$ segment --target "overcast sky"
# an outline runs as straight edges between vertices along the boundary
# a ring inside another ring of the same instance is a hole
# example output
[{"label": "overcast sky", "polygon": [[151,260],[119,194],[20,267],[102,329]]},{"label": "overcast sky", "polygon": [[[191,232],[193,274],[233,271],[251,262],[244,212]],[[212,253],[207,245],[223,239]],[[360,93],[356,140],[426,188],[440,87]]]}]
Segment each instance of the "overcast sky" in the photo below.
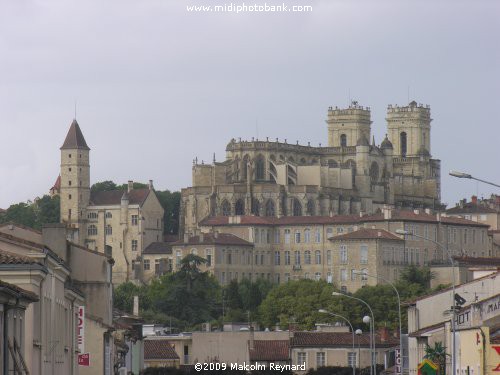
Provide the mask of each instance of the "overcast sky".
[{"label": "overcast sky", "polygon": [[[313,5],[311,13],[189,13],[185,5],[228,5],[232,0],[59,0],[0,0],[0,207],[42,195],[51,187],[59,173],[60,148],[74,115],[74,104],[77,100],[77,119],[91,149],[91,183],[109,179],[117,182],[154,180],[156,188],[176,190],[191,184],[191,167],[194,156],[210,162],[214,151],[219,162],[224,160],[226,143],[232,138],[271,137],[306,143],[327,145],[326,116],[328,106],[346,106],[350,97],[372,108],[372,132],[379,144],[385,133],[385,112],[388,104],[408,104],[408,86],[411,99],[431,106],[432,126],[432,156],[442,160],[442,201],[452,205],[459,199],[473,194],[488,195],[496,190],[485,185],[446,176],[451,169],[467,171],[478,177],[499,183],[500,97],[500,1],[365,0],[283,0],[288,4]],[[281,0],[267,0],[268,4],[281,4]]]}]

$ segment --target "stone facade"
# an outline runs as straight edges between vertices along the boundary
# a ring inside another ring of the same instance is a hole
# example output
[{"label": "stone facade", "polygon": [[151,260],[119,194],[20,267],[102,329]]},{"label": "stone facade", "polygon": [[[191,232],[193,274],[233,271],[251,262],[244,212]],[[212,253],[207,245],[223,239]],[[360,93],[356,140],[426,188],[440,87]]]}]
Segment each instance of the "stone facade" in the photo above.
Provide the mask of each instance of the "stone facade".
[{"label": "stone facade", "polygon": [[353,102],[349,109],[332,108],[328,109],[328,147],[316,147],[269,140],[258,140],[244,141],[232,139],[226,147],[226,161],[209,164],[193,162],[192,173],[192,186],[182,190],[180,232],[193,232],[201,220],[211,216],[249,215],[274,217],[307,215],[314,216],[372,213],[386,204],[409,208],[441,208],[440,197],[440,161],[430,157],[430,108],[411,102],[407,107],[389,106],[387,114],[388,134],[379,147],[370,141],[371,133],[370,109]]},{"label": "stone facade", "polygon": [[70,229],[70,237],[73,241],[89,248],[113,257],[115,264],[113,268],[113,281],[116,285],[129,280],[139,279],[135,266],[138,262],[140,267],[142,250],[155,241],[161,241],[163,233],[163,217],[164,211],[154,191],[151,180],[147,188],[133,189],[133,182],[129,181],[127,191],[118,190],[95,192],[90,192],[90,168],[89,159],[90,149],[87,145],[78,123],[74,120],[71,125],[61,150],[61,164],[59,192],[60,196],[60,209],[61,221]]}]

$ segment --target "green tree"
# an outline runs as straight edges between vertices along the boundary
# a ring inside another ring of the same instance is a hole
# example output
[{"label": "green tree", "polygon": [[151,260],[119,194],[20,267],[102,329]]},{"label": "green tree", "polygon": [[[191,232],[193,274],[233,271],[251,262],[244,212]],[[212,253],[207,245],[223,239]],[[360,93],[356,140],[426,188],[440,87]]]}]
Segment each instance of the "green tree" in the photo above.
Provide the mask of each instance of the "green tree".
[{"label": "green tree", "polygon": [[43,197],[38,199],[34,202],[29,201],[27,202],[23,202],[11,205],[0,218],[0,223],[12,222],[36,229],[40,230],[44,224],[59,222],[59,212],[60,202],[58,196],[52,197],[45,195]]},{"label": "green tree", "polygon": [[181,196],[180,192],[172,192],[168,190],[162,191],[156,191],[156,194],[161,204],[165,211],[164,218],[164,232],[168,234],[178,234],[179,224],[180,200]]},{"label": "green tree", "polygon": [[419,267],[414,265],[410,265],[404,269],[401,273],[400,280],[409,284],[417,284],[421,286],[426,289],[430,288],[430,282],[435,276],[431,271],[429,267]]},{"label": "green tree", "polygon": [[446,349],[441,342],[435,342],[433,347],[426,345],[424,358],[428,359],[432,361],[439,366],[439,373],[444,375],[445,371],[446,362],[446,358],[450,354],[446,353]]},{"label": "green tree", "polygon": [[50,223],[56,223],[60,222],[60,196],[55,196],[51,197],[48,195],[44,195],[43,197],[37,200],[35,205],[36,221],[35,228],[40,228],[44,225]]},{"label": "green tree", "polygon": [[118,189],[117,185],[112,181],[108,180],[104,181],[95,183],[91,186],[91,192],[110,191]]}]

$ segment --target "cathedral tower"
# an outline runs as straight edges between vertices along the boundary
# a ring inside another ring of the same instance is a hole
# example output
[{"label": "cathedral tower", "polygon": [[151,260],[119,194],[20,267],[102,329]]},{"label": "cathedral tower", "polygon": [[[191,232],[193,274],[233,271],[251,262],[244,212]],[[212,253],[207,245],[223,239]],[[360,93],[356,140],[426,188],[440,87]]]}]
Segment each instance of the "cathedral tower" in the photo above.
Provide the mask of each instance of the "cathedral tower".
[{"label": "cathedral tower", "polygon": [[407,106],[401,107],[389,105],[387,112],[387,121],[388,137],[394,148],[394,157],[430,156],[430,124],[432,120],[430,117],[430,106],[417,105],[414,100]]},{"label": "cathedral tower", "polygon": [[83,243],[85,231],[86,213],[86,209],[89,204],[90,194],[90,177],[89,154],[90,149],[87,145],[78,123],[75,118],[71,124],[64,142],[60,149],[61,151],[61,163],[60,216],[61,222],[66,224],[70,228],[75,229],[75,234],[81,233],[79,237],[73,239]]},{"label": "cathedral tower", "polygon": [[370,139],[371,125],[370,112],[370,108],[359,106],[356,101],[353,101],[348,109],[329,108],[327,121],[328,127],[328,143],[329,147],[350,146],[356,146],[358,142],[361,138]]}]

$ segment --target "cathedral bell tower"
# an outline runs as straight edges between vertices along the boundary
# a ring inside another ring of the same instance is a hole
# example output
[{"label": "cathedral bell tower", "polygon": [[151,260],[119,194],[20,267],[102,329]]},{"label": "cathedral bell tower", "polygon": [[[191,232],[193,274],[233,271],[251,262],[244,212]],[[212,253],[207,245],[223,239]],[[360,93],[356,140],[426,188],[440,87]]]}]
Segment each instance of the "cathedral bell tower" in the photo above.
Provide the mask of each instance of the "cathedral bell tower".
[{"label": "cathedral bell tower", "polygon": [[60,149],[61,151],[61,167],[60,174],[61,178],[60,197],[60,220],[69,228],[75,242],[84,243],[85,235],[86,209],[89,204],[90,194],[90,174],[89,155],[90,149],[87,145],[85,139],[75,118],[71,124],[64,142]]},{"label": "cathedral bell tower", "polygon": [[328,125],[328,147],[343,147],[356,146],[359,140],[370,139],[371,127],[371,117],[370,108],[361,106],[354,100],[349,107],[345,109],[342,109],[330,107],[328,110],[328,116],[326,121]]}]

